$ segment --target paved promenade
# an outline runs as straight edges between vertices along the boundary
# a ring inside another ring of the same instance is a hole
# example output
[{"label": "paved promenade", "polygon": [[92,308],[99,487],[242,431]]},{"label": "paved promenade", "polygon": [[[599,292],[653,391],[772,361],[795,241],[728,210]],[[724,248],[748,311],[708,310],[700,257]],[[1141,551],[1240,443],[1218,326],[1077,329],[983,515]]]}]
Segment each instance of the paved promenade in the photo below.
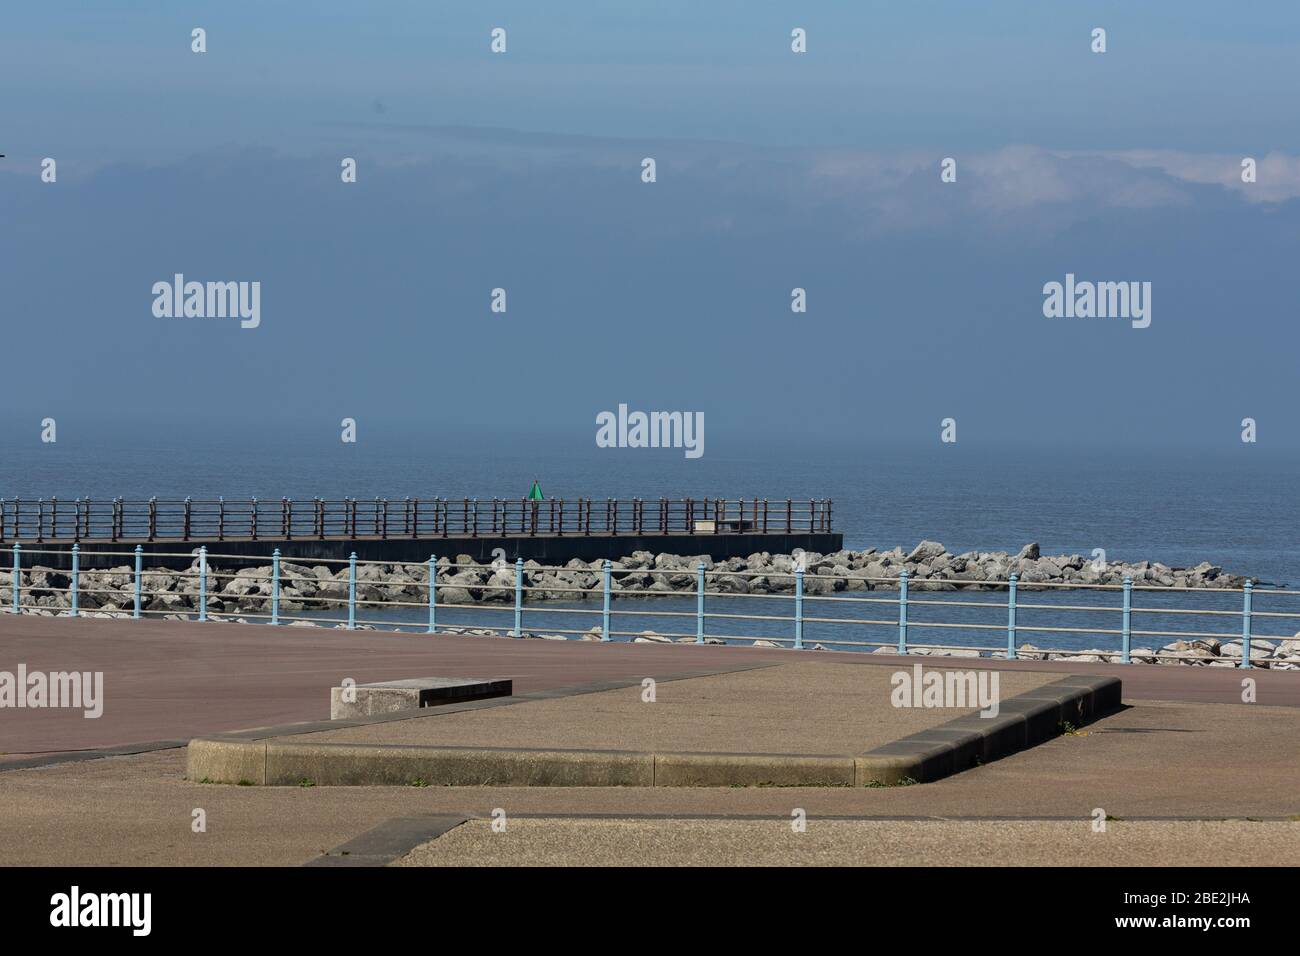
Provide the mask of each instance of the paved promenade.
[{"label": "paved promenade", "polygon": [[[838,862],[924,864],[1052,862],[1058,865],[1194,863],[1225,847],[1224,862],[1250,854],[1252,865],[1300,864],[1300,795],[1295,784],[1300,761],[1300,708],[1135,701],[1132,707],[1087,728],[1086,735],[1066,736],[934,783],[893,788],[644,788],[244,787],[186,782],[183,749],[0,773],[0,845],[9,864],[299,865],[395,820],[449,815],[484,822],[500,807],[510,820],[532,818],[563,821],[553,830],[544,822],[519,833],[519,862],[589,863],[623,860],[627,838],[619,834],[598,853],[592,846],[608,820],[638,818],[639,838],[657,863],[681,850],[683,863],[700,859],[702,847],[725,839],[721,829],[710,843],[691,846],[681,820],[761,818],[762,826],[738,831],[714,862],[770,862],[788,832],[793,808],[805,809],[813,837],[803,862],[813,862],[819,819],[930,823],[912,839],[873,837],[882,827],[853,830],[857,856],[841,850]],[[492,863],[501,857],[497,845],[474,845],[476,826],[470,826],[455,858],[465,863]],[[1105,835],[1092,833],[1093,812],[1099,808],[1113,818]],[[566,842],[574,820],[592,822],[583,839]],[[206,810],[207,833],[191,832],[193,809]],[[1226,819],[1238,821],[1235,830],[1209,830],[1202,823]],[[1174,824],[1162,831],[1126,825],[1156,820]],[[448,859],[438,851],[414,860],[431,864]],[[417,835],[402,853],[426,842]]]},{"label": "paved promenade", "polygon": [[[520,863],[845,863],[900,864],[1050,863],[1068,865],[1239,863],[1300,864],[1300,684],[1295,674],[1168,666],[1117,666],[929,658],[925,667],[1004,670],[1004,695],[1067,671],[1121,676],[1126,709],[1071,734],[936,782],[889,788],[377,787],[243,787],[186,781],[184,747],[19,768],[20,751],[63,751],[188,737],[327,716],[327,688],[347,675],[361,681],[429,674],[509,677],[520,693],[653,676],[699,673],[659,687],[658,730],[683,742],[714,721],[721,741],[742,744],[745,732],[785,735],[782,745],[843,744],[842,737],[875,732],[859,720],[827,728],[827,711],[862,687],[885,688],[888,673],[919,659],[744,647],[598,644],[209,624],[0,617],[0,668],[105,670],[108,698],[104,718],[6,709],[0,717],[9,761],[0,760],[0,843],[8,864],[283,865],[343,861],[416,865]],[[409,720],[403,734],[438,723],[479,743],[502,734],[544,736],[555,747],[599,733],[629,733],[639,688],[483,710],[484,723],[457,715]],[[556,713],[548,730],[516,720],[528,708]],[[1241,680],[1256,679],[1259,703],[1241,703]],[[807,813],[808,831],[796,836],[789,825],[796,807]],[[487,826],[496,809],[511,821],[503,835]],[[207,831],[192,832],[193,810],[205,810]],[[1097,810],[1109,817],[1107,833],[1092,832]]]},{"label": "paved promenade", "polygon": [[758,662],[782,663],[813,660],[837,667],[897,667],[923,661],[926,665],[1021,672],[1110,674],[1123,678],[1125,699],[1240,703],[1244,675],[1257,681],[1258,704],[1300,708],[1300,673],[1153,665],[1118,665],[915,657],[749,647],[565,642],[215,623],[53,618],[0,615],[0,670],[71,670],[104,672],[107,702],[102,718],[85,720],[79,711],[6,710],[0,720],[0,753],[16,756],[174,740],[238,729],[328,717],[328,689],[349,676],[359,683],[428,675],[511,678],[517,693],[683,672],[711,673]]}]

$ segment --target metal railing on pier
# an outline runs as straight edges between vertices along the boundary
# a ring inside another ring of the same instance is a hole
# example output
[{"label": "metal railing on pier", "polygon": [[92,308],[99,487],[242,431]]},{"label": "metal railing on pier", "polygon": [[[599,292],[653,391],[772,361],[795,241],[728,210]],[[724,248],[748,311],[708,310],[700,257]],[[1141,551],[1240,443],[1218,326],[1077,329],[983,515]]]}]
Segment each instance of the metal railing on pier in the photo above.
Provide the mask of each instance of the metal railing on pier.
[{"label": "metal railing on pier", "polygon": [[659,498],[493,499],[461,498],[225,499],[212,499],[0,499],[0,542],[22,541],[145,540],[209,541],[273,539],[314,539],[478,537],[772,533],[813,533],[833,531],[831,499],[782,499]]}]

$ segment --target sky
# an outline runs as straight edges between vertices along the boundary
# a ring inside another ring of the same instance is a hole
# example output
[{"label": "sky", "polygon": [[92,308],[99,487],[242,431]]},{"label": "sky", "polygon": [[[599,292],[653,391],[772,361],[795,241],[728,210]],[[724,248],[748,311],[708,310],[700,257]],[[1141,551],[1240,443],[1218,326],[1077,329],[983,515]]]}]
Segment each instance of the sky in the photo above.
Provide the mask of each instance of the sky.
[{"label": "sky", "polygon": [[[0,347],[7,380],[0,435],[33,437],[47,415],[63,430],[125,436],[161,424],[257,431],[337,429],[345,416],[371,427],[594,430],[596,414],[626,404],[632,409],[702,411],[713,442],[748,436],[939,442],[942,419],[955,418],[960,442],[1240,449],[1243,418],[1256,419],[1260,443],[1298,450],[1296,270],[1300,249],[1300,7],[1290,3],[683,3],[107,3],[12,5],[0,18]],[[260,323],[155,316],[152,287],[179,272],[189,280],[260,282]],[[1043,287],[1070,274],[1083,281],[1151,283],[1151,323],[1044,316]],[[807,53],[790,51],[793,28],[807,30]],[[342,158],[357,160],[357,182],[341,182]],[[1257,182],[1241,182],[1242,158],[1257,160]],[[791,289],[806,289],[807,312],[791,312]],[[191,52],[192,28],[206,29],[207,52]],[[506,53],[489,50],[493,28],[506,29]],[[490,311],[492,289],[506,289],[507,312]],[[940,181],[943,158],[957,160],[956,182]],[[57,160],[57,182],[41,181],[43,158]],[[1095,27],[1106,29],[1107,52],[1090,50]],[[656,159],[656,182],[642,182],[643,158]]]}]

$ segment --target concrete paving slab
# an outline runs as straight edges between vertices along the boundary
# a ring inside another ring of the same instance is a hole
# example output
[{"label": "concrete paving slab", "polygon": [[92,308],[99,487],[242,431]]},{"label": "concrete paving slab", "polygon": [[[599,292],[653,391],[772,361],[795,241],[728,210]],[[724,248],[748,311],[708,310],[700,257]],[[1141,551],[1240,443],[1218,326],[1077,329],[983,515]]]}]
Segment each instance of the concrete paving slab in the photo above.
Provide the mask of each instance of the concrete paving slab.
[{"label": "concrete paving slab", "polygon": [[[760,669],[655,684],[653,702],[648,702],[641,682],[616,690],[458,713],[439,711],[401,722],[344,728],[297,736],[297,742],[610,750],[674,752],[814,754],[857,754],[976,710],[974,706],[962,708],[894,707],[892,701],[891,668],[846,668],[807,658]],[[1041,672],[1002,674],[999,681],[1002,698],[1045,686],[1062,675]],[[965,670],[964,663],[948,663],[926,662],[925,671]]]},{"label": "concrete paving slab", "polygon": [[808,818],[804,832],[794,832],[792,818],[755,821],[704,819],[507,819],[504,831],[495,831],[487,820],[474,820],[411,851],[393,864],[397,866],[931,866],[1293,866],[1300,862],[1300,822],[1262,822],[1110,821],[1104,833],[1094,832],[1089,821],[848,821]]}]

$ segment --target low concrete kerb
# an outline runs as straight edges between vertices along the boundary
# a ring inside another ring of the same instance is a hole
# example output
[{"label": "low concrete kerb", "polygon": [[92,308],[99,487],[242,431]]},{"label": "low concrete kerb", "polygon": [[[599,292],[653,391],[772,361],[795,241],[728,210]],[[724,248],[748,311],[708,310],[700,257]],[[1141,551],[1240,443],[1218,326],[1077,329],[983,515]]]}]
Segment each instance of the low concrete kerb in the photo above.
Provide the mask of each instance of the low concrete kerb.
[{"label": "low concrete kerb", "polygon": [[777,786],[785,787],[882,786],[929,782],[1029,747],[1118,709],[1122,683],[1115,677],[1071,676],[1003,702],[995,719],[969,715],[857,755],[751,754],[415,746],[291,742],[215,737],[194,739],[188,746],[187,776],[190,781],[269,786],[428,786],[691,787]]},{"label": "low concrete kerb", "polygon": [[856,786],[885,786],[930,782],[1029,748],[1120,709],[1123,685],[1119,678],[1106,676],[1071,675],[1001,702],[997,717],[984,717],[972,713],[879,747],[856,759]]}]

